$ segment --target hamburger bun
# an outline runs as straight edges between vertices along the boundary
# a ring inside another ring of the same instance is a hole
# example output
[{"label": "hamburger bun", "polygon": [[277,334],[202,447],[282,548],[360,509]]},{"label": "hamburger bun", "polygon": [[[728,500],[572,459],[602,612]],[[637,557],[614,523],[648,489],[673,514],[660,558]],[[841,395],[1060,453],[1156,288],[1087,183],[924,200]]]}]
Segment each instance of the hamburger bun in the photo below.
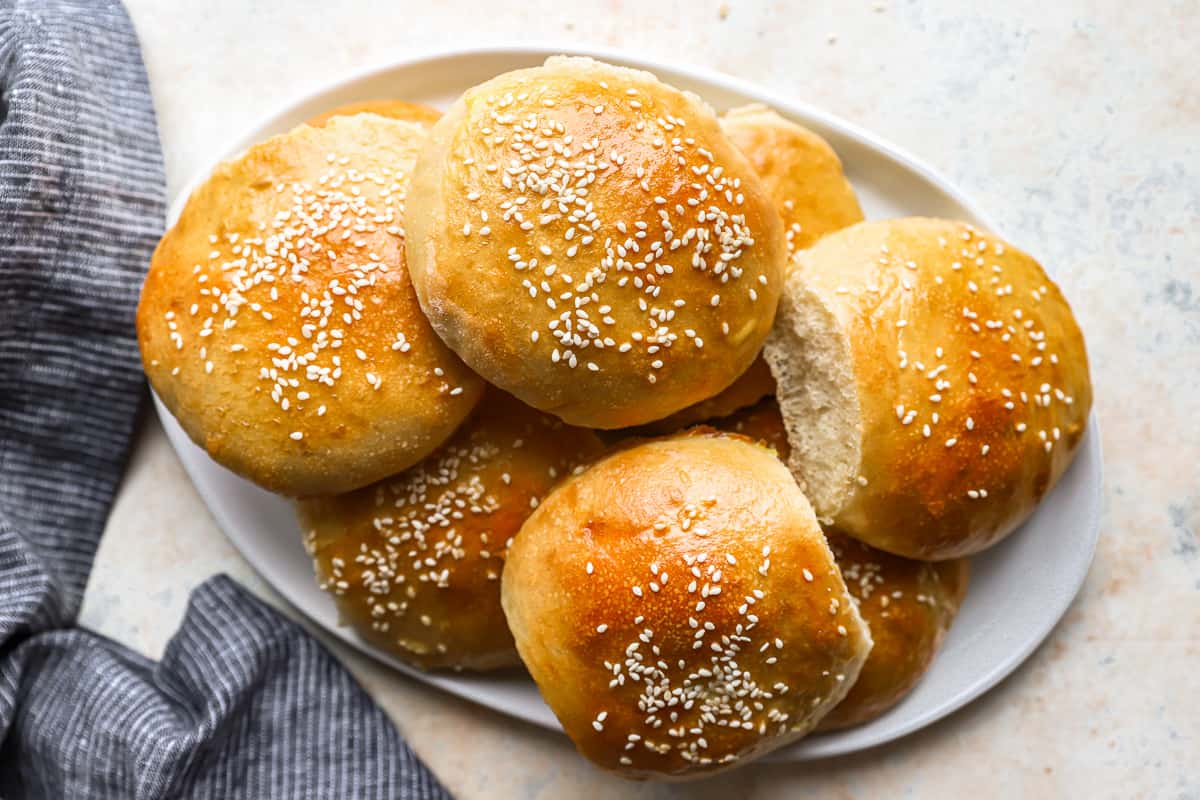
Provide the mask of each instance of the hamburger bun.
[{"label": "hamburger bun", "polygon": [[145,371],[154,389],[191,438],[219,463],[269,490],[299,496],[350,491],[413,465],[440,445],[466,417],[482,394],[483,384],[435,335],[419,308],[406,268],[402,221],[410,172],[427,133],[417,125],[366,114],[335,118],[322,128],[303,126],[254,146],[241,156],[223,164],[192,194],[179,218],[157,247],[141,296],[137,324]]},{"label": "hamburger bun", "polygon": [[485,401],[451,439],[431,457],[395,476],[347,494],[300,501],[297,509],[322,590],[332,593],[343,621],[370,642],[409,663],[424,668],[488,669],[518,663],[500,604],[500,576],[509,542],[541,498],[578,464],[599,454],[602,445],[591,431],[570,427],[496,390],[489,390]]},{"label": "hamburger bun", "polygon": [[434,127],[417,166],[408,219],[410,267],[421,304],[439,335],[480,375],[529,404],[579,426],[612,429],[647,423],[717,394],[742,374],[756,357],[772,321],[787,257],[780,217],[747,160],[726,137],[712,111],[696,97],[663,84],[652,75],[583,58],[554,57],[541,67],[506,73],[466,92]]},{"label": "hamburger bun", "polygon": [[502,580],[503,607],[522,658],[545,699],[581,753],[601,767],[628,777],[680,779],[708,774],[761,755],[803,737],[849,691],[870,648],[870,640],[809,505],[785,467],[770,451],[741,437],[710,432],[650,441],[614,453],[558,486],[525,523],[512,546]]},{"label": "hamburger bun", "polygon": [[1066,470],[1083,436],[1092,399],[1085,342],[1063,295],[1034,259],[997,238],[963,223],[913,218],[860,224],[828,236],[796,256],[777,322],[763,353],[778,383],[777,396],[791,447],[788,464],[819,515],[842,532],[882,550],[912,558],[938,560],[972,554],[1000,540],[1020,524]]}]

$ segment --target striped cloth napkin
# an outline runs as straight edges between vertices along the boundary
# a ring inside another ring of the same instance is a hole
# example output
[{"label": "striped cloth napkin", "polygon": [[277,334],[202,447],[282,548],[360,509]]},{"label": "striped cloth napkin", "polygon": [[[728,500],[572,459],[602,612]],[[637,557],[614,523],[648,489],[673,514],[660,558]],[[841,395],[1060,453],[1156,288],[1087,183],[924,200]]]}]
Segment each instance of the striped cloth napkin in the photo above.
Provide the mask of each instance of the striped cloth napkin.
[{"label": "striped cloth napkin", "polygon": [[408,748],[386,716],[318,642],[222,575],[204,583],[192,597],[185,620],[158,664],[74,624],[91,563],[122,469],[144,389],[133,325],[140,283],[164,221],[163,172],[152,102],[135,32],[119,3],[0,0],[0,796],[7,798],[441,798],[450,797]]}]

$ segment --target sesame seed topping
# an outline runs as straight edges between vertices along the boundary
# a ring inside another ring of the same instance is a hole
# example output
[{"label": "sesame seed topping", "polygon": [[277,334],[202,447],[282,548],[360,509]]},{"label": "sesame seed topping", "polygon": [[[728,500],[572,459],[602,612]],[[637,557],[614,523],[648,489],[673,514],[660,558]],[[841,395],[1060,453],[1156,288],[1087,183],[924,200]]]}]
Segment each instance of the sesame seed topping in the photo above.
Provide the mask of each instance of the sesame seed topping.
[{"label": "sesame seed topping", "polygon": [[[498,163],[476,165],[475,157],[459,157],[468,181],[473,214],[482,222],[537,234],[507,250],[506,261],[524,279],[521,287],[529,302],[552,312],[549,321],[534,324],[527,334],[535,345],[545,333],[554,338],[537,355],[566,370],[581,366],[596,374],[608,368],[604,358],[629,360],[643,354],[652,368],[645,373],[646,382],[655,385],[682,333],[699,350],[717,327],[728,336],[730,324],[710,310],[721,305],[722,292],[711,292],[709,307],[690,308],[682,297],[672,297],[674,274],[687,269],[708,277],[717,289],[741,280],[767,285],[766,275],[743,275],[743,257],[757,245],[739,207],[745,200],[740,184],[713,155],[685,133],[686,121],[663,113],[636,93],[618,110],[600,96],[589,107],[596,116],[612,113],[631,114],[638,122],[633,132],[655,147],[669,151],[675,160],[659,166],[626,162],[623,153],[609,152],[589,128],[587,136],[577,134],[574,116],[557,110],[561,100],[547,89],[530,90],[527,103],[517,110],[518,97],[505,93],[479,97],[469,122],[468,146],[493,154]],[[647,195],[649,213],[621,217],[590,199],[606,182],[627,180]],[[673,203],[653,189],[679,169],[690,178]],[[612,332],[627,310],[633,310],[646,322],[619,339]],[[749,286],[744,297],[753,302],[760,290]],[[562,265],[578,262],[567,274]],[[617,298],[626,308],[613,308]]]},{"label": "sesame seed topping", "polygon": [[[891,403],[898,424],[905,427],[928,413],[932,423],[919,426],[924,438],[931,438],[940,416],[930,406],[942,408],[943,421],[959,432],[941,440],[946,448],[954,447],[966,433],[1002,436],[1002,430],[991,424],[977,425],[976,415],[989,408],[1001,407],[1012,416],[1015,433],[1024,434],[1032,424],[1046,433],[1035,440],[1042,451],[1050,452],[1057,438],[1053,434],[1060,412],[1047,412],[1057,401],[1068,405],[1065,392],[1050,379],[1032,383],[1032,376],[1058,363],[1047,346],[1045,329],[1026,299],[1017,299],[1013,285],[1002,278],[1006,265],[984,257],[992,253],[998,259],[1005,247],[968,227],[960,231],[962,242],[952,246],[944,235],[944,249],[955,251],[959,258],[949,263],[949,270],[894,255],[884,245],[877,260],[881,273],[891,270],[891,278],[868,276],[865,291],[878,294],[890,282],[904,289],[919,289],[922,279],[939,285],[952,280],[984,304],[984,308],[965,306],[953,309],[954,318],[964,320],[970,334],[996,342],[985,347],[978,344],[955,351],[955,342],[931,342],[924,354],[897,349],[899,369],[914,365],[933,386],[927,389],[906,384]],[[914,311],[894,323],[896,328],[925,326],[926,320]],[[1049,287],[1043,286],[1030,292],[1034,302],[1041,302]],[[980,456],[988,456],[992,442],[978,442]],[[913,343],[897,336],[897,344],[919,349],[923,343]],[[928,370],[921,358],[937,365]],[[1021,385],[1039,387],[1022,392]],[[986,489],[976,488],[982,498]]]},{"label": "sesame seed topping", "polygon": [[[323,586],[367,620],[376,634],[394,634],[401,649],[413,638],[412,626],[419,623],[425,631],[416,638],[438,653],[446,653],[449,641],[442,641],[442,621],[418,610],[449,602],[436,594],[463,587],[463,581],[499,581],[504,557],[523,516],[495,514],[506,504],[523,503],[528,491],[532,507],[553,485],[555,476],[573,469],[573,458],[540,451],[534,457],[544,459],[541,483],[530,471],[518,490],[504,491],[513,481],[493,478],[511,451],[527,444],[524,438],[496,441],[498,432],[486,422],[476,425],[469,422],[433,456],[366,491],[375,496],[369,530],[348,545],[341,528],[306,542],[317,563]],[[542,436],[561,436],[562,427],[548,418],[536,417],[524,422],[530,434],[539,429]],[[484,566],[483,574],[476,576],[476,563]]]},{"label": "sesame seed topping", "polygon": [[[307,403],[318,390],[331,390],[352,371],[338,357],[344,346],[367,368],[356,374],[378,391],[383,379],[362,347],[352,346],[358,326],[379,304],[372,301],[381,280],[390,269],[384,248],[394,248],[406,199],[407,183],[403,170],[387,166],[371,171],[353,168],[350,157],[324,153],[324,171],[314,180],[281,180],[272,185],[275,215],[252,232],[209,233],[210,258],[192,271],[201,300],[190,305],[187,319],[192,321],[201,363],[206,376],[216,371],[207,351],[235,353],[242,358],[260,358],[251,369],[264,384],[263,392],[287,415],[326,414],[327,406]],[[237,336],[239,321],[248,316],[271,322],[286,311],[288,321],[297,317],[298,332],[260,346],[247,346],[246,340],[219,341],[219,336]],[[172,344],[183,353],[187,345],[173,311],[167,317]],[[406,354],[412,346],[401,331],[386,346]],[[337,268],[321,272],[326,261]],[[297,442],[303,435],[287,434]]]}]

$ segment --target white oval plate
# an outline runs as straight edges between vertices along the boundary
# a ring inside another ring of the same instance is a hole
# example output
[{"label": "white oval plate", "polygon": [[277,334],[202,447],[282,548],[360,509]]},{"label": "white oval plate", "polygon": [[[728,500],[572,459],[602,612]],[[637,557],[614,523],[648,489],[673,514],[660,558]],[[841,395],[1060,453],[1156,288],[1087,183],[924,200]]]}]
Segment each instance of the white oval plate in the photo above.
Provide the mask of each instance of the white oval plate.
[{"label": "white oval plate", "polygon": [[[973,561],[970,592],[935,664],[915,690],[896,707],[873,722],[847,731],[813,736],[768,757],[775,761],[799,761],[849,753],[891,741],[953,712],[1000,681],[1030,655],[1066,611],[1086,576],[1098,536],[1101,477],[1099,438],[1094,417],[1073,466],[1023,529]],[[214,155],[213,162],[194,177],[170,209],[173,224],[189,194],[217,163],[270,136],[290,129],[311,116],[344,103],[393,97],[444,108],[467,88],[508,70],[536,65],[552,54],[571,52],[652,71],[667,82],[698,93],[719,111],[751,102],[762,102],[824,136],[837,149],[869,219],[919,215],[959,218],[995,230],[986,217],[956,189],[923,164],[880,139],[822,111],[712,71],[654,62],[604,50],[515,45],[428,54],[350,75],[289,104]],[[557,721],[523,671],[483,675],[430,675],[416,671],[365,643],[350,630],[338,627],[334,602],[317,588],[289,502],[256,487],[216,464],[188,438],[171,415],[155,397],[159,417],[184,466],[220,526],[252,566],[294,606],[337,637],[414,678],[502,712],[548,728],[559,729]]]}]

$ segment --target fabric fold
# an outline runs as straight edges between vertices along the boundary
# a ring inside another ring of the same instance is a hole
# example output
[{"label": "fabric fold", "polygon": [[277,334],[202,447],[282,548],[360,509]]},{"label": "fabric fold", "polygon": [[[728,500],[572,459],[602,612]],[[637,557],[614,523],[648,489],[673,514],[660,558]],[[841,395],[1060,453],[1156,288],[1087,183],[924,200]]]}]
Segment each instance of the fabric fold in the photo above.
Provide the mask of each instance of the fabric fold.
[{"label": "fabric fold", "polygon": [[142,277],[162,228],[165,206],[162,162],[152,102],[136,35],[118,3],[0,1],[0,796],[7,798],[441,798],[450,797],[402,740],[389,719],[324,647],[299,627],[221,575],[194,592],[185,619],[158,664],[74,623],[145,393],[133,320]]}]

